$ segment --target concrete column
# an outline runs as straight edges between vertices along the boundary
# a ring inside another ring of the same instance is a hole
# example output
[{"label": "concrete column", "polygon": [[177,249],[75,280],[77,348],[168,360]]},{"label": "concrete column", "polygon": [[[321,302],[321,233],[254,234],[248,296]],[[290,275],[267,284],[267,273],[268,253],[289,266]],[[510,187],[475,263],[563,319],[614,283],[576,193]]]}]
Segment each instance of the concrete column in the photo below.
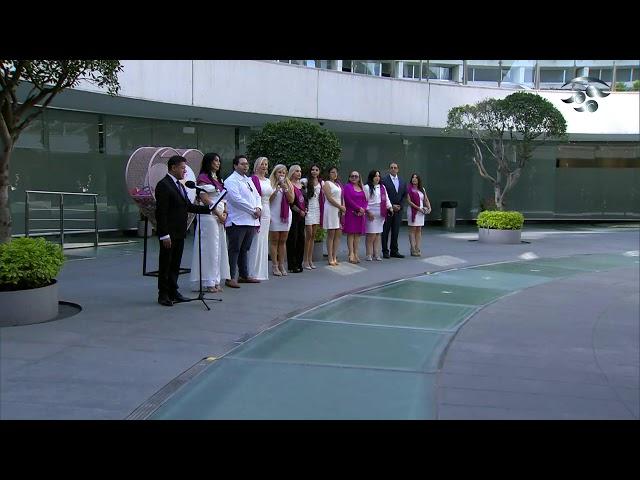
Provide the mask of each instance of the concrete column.
[{"label": "concrete column", "polygon": [[394,63],[394,78],[403,78],[403,72],[404,62],[402,61],[397,61],[395,62]]},{"label": "concrete column", "polygon": [[330,63],[330,69],[338,71],[342,71],[342,65],[343,61],[341,60],[331,60]]}]

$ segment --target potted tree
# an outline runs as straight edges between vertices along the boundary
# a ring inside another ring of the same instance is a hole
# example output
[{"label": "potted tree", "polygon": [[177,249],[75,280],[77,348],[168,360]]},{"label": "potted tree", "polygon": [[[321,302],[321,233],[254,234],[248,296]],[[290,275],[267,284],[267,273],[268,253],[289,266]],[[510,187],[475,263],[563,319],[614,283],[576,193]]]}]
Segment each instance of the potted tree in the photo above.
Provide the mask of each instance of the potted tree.
[{"label": "potted tree", "polygon": [[55,278],[58,274],[64,262],[64,256],[60,246],[40,238],[18,238],[0,245],[0,309],[3,313],[0,317],[0,326],[9,326],[22,325],[42,322],[50,320],[56,317],[58,313],[58,288]]},{"label": "potted tree", "polygon": [[479,241],[486,243],[517,244],[521,243],[521,232],[524,221],[524,217],[520,212],[514,211],[495,211],[485,210],[480,213],[477,218],[477,223],[479,230]]}]

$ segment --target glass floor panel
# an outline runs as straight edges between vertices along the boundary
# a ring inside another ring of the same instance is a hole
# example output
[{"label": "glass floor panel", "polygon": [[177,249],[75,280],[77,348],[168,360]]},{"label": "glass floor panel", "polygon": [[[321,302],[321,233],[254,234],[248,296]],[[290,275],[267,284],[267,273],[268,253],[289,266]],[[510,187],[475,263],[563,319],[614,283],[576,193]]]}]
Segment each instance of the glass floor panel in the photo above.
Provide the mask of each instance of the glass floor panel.
[{"label": "glass floor panel", "polygon": [[452,334],[421,330],[376,326],[356,325],[299,320],[289,321],[271,330],[264,332],[230,353],[227,358],[240,358],[295,363],[377,368],[421,372],[434,371],[437,367],[438,360]]},{"label": "glass floor panel", "polygon": [[465,269],[439,273],[413,278],[412,281],[416,281],[473,287],[490,288],[508,291],[518,290],[535,285],[547,282],[549,279],[540,276],[528,275],[485,270]]},{"label": "glass floor panel", "polygon": [[299,315],[295,318],[311,319],[340,322],[395,326],[453,331],[461,322],[475,311],[476,307],[470,307],[444,304],[411,302],[383,297],[374,298],[357,296],[358,295],[344,298]]},{"label": "glass floor panel", "polygon": [[405,372],[261,362],[224,358],[215,362],[202,373],[182,388],[148,418],[151,419],[356,419],[434,419],[434,393],[435,375]]},{"label": "glass floor panel", "polygon": [[592,271],[605,270],[620,267],[630,267],[639,264],[638,257],[631,257],[622,255],[608,254],[594,254],[592,255],[578,255],[570,257],[538,259],[531,262],[540,265],[547,265],[584,271]]},{"label": "glass floor panel", "polygon": [[505,290],[450,285],[443,283],[410,280],[398,282],[392,285],[362,292],[367,295],[396,298],[426,301],[432,301],[462,305],[482,305],[506,294]]},{"label": "glass floor panel", "polygon": [[578,272],[574,269],[564,268],[557,266],[545,265],[537,263],[533,261],[525,261],[521,262],[516,262],[504,263],[474,267],[473,270],[485,270],[495,272],[501,272],[518,274],[533,275],[542,277],[551,278],[565,277],[577,274]]}]

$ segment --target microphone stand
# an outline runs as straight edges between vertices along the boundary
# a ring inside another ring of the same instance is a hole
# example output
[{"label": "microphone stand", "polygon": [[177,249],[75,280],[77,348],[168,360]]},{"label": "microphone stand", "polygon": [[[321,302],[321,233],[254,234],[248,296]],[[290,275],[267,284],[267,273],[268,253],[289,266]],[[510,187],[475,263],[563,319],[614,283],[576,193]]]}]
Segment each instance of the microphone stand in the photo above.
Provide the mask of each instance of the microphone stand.
[{"label": "microphone stand", "polygon": [[[222,302],[222,299],[204,297],[202,282],[202,253],[201,230],[201,215],[199,212],[197,215],[198,227],[198,249],[199,271],[199,294],[197,298],[189,299],[189,301],[195,301],[200,300],[204,305],[209,312],[211,310],[205,300]],[[211,209],[213,211],[224,197],[228,191],[223,190],[219,198]],[[199,188],[196,188],[196,194],[198,195],[200,191],[205,191]]]}]

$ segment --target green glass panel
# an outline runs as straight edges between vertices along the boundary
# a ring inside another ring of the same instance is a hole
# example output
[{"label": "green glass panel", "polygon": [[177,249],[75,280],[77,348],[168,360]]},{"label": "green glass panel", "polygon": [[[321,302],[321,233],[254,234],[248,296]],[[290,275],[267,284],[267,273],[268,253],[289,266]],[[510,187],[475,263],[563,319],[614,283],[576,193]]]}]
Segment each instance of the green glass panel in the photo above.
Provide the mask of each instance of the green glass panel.
[{"label": "green glass panel", "polygon": [[475,267],[474,270],[484,270],[494,272],[502,272],[518,274],[533,275],[550,278],[564,277],[577,274],[577,272],[573,269],[564,268],[557,266],[545,265],[531,261],[527,261],[525,262],[516,262],[504,263]]},{"label": "green glass panel", "polygon": [[201,374],[181,389],[149,417],[152,419],[403,419],[434,419],[434,392],[435,376],[428,374],[365,369],[345,368],[246,361],[225,358],[217,361]]},{"label": "green glass panel", "polygon": [[396,283],[389,286],[367,291],[367,295],[378,295],[384,297],[399,298],[424,301],[432,301],[462,305],[481,305],[506,294],[505,290],[452,285],[443,283],[415,281],[411,280]]},{"label": "green glass panel", "polygon": [[243,358],[294,363],[315,364],[401,370],[424,372],[433,371],[437,366],[439,356],[451,335],[429,331],[388,327],[355,325],[297,320],[287,322],[280,326],[265,332],[232,352],[229,358]]},{"label": "green glass panel", "polygon": [[581,255],[569,257],[542,259],[535,260],[533,263],[543,265],[557,266],[564,268],[587,271],[605,270],[620,267],[638,265],[638,257],[631,257],[622,255],[608,254],[594,254],[592,255]]},{"label": "green glass panel", "polygon": [[539,276],[536,276],[495,271],[468,269],[461,269],[463,270],[452,271],[417,277],[411,280],[416,281],[453,285],[496,289],[510,291],[524,288],[546,282],[547,280]]},{"label": "green glass panel", "polygon": [[378,298],[350,296],[300,315],[296,318],[300,318],[353,323],[371,324],[440,330],[453,330],[474,311],[475,307],[470,307],[451,305],[410,302],[388,298]]}]

